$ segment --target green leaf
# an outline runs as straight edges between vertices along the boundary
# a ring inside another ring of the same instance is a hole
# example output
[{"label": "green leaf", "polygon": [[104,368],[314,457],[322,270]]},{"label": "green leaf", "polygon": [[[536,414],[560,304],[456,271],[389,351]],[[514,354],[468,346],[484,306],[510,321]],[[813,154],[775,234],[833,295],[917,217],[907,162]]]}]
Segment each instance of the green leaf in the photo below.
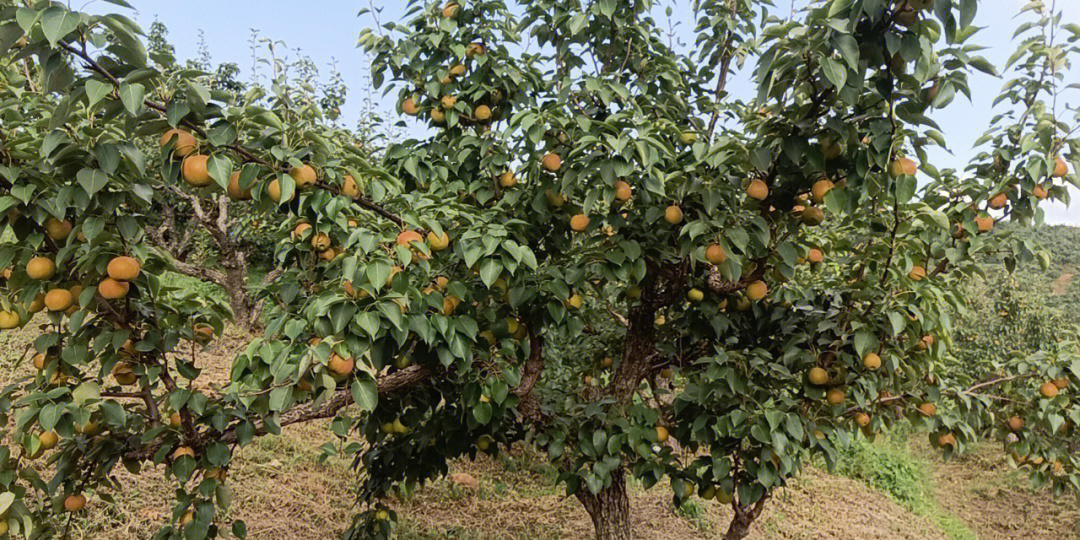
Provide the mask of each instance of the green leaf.
[{"label": "green leaf", "polygon": [[55,47],[61,38],[75,30],[78,26],[81,19],[79,15],[61,7],[57,6],[52,6],[44,11],[41,17],[41,25],[43,33],[52,46]]},{"label": "green leaf", "polygon": [[284,386],[273,389],[270,393],[268,407],[273,411],[281,411],[286,407],[288,399],[291,396],[292,388],[288,386]]},{"label": "green leaf", "polygon": [[6,513],[14,502],[16,497],[14,493],[10,492],[0,493],[0,515],[6,515]]},{"label": "green leaf", "polygon": [[353,381],[350,389],[354,402],[359,406],[362,411],[371,411],[376,408],[378,401],[378,394],[377,383],[369,377],[358,378]]},{"label": "green leaf", "polygon": [[241,447],[248,445],[253,439],[255,434],[255,425],[249,421],[245,421],[236,427],[237,441]]},{"label": "green leaf", "polygon": [[85,89],[88,101],[88,107],[91,108],[103,99],[112,91],[113,87],[111,83],[102,82],[95,79],[87,79],[85,83]]},{"label": "green leaf", "polygon": [[843,59],[852,70],[858,71],[860,55],[858,43],[852,35],[842,34],[837,39],[837,47]]},{"label": "green leaf", "polygon": [[366,274],[369,282],[377,289],[384,287],[391,273],[391,266],[387,262],[379,260],[372,263],[367,266]]},{"label": "green leaf", "polygon": [[847,69],[837,60],[830,58],[823,58],[821,62],[822,69],[827,79],[839,90],[843,88],[846,82],[847,74]]},{"label": "green leaf", "polygon": [[977,0],[960,0],[960,20],[959,24],[962,29],[971,25],[975,17],[977,6]]},{"label": "green leaf", "polygon": [[190,107],[184,102],[173,101],[169,103],[166,113],[167,119],[170,126],[174,127],[178,126],[185,116],[190,113]]},{"label": "green leaf", "polygon": [[896,197],[899,203],[904,204],[909,202],[914,196],[917,186],[917,181],[915,176],[909,175],[903,175],[896,180]]},{"label": "green leaf", "polygon": [[6,53],[24,34],[17,22],[11,22],[0,26],[0,54]]},{"label": "green leaf", "polygon": [[356,306],[348,302],[343,302],[330,307],[330,319],[335,333],[341,333],[345,328],[348,323],[353,317],[356,312]]},{"label": "green leaf", "polygon": [[144,87],[138,83],[125,83],[120,86],[119,93],[122,102],[126,110],[132,115],[136,115],[142,110],[145,93]]},{"label": "green leaf", "polygon": [[[231,175],[233,171],[233,163],[228,157],[220,155],[211,155],[207,164],[207,170],[212,179],[223,189],[226,189]],[[284,201],[284,192],[282,197]]]},{"label": "green leaf", "polygon": [[599,8],[602,15],[606,17],[612,17],[615,11],[616,7],[616,0],[599,0]]},{"label": "green leaf", "polygon": [[379,316],[373,312],[362,312],[356,318],[357,322],[363,330],[365,330],[374,339],[377,335],[380,327],[379,320]]},{"label": "green leaf", "polygon": [[79,385],[72,393],[72,397],[75,402],[80,405],[92,400],[100,400],[100,388],[97,383],[90,381],[86,381]]},{"label": "green leaf", "polygon": [[878,341],[874,334],[868,330],[862,329],[857,332],[854,339],[857,355],[861,358],[870,352],[873,352],[877,349]]},{"label": "green leaf", "polygon": [[107,185],[108,181],[108,177],[102,170],[85,168],[77,172],[77,180],[79,184],[86,192],[88,196],[93,196]]},{"label": "green leaf", "polygon": [[38,416],[38,422],[42,430],[45,431],[52,430],[56,425],[62,415],[62,409],[54,403],[49,403],[41,407]]},{"label": "green leaf", "polygon": [[480,402],[473,406],[472,411],[474,417],[477,422],[485,426],[491,419],[492,415],[492,408],[490,403]]},{"label": "green leaf", "polygon": [[194,95],[194,97],[200,101],[199,106],[205,106],[211,100],[211,96],[209,90],[199,83],[189,80],[188,83],[189,88]]},{"label": "green leaf", "polygon": [[975,56],[969,59],[969,65],[982,72],[997,77],[999,74],[995,66],[987,59],[981,56]]},{"label": "green leaf", "polygon": [[230,486],[226,484],[221,484],[215,490],[215,496],[219,507],[226,511],[230,507],[233,496],[233,492]]},{"label": "green leaf", "polygon": [[889,312],[888,317],[891,325],[892,335],[897,336],[903,331],[907,323],[906,318],[901,313],[895,312]]},{"label": "green leaf", "polygon": [[480,273],[481,281],[489,288],[495,283],[502,271],[502,266],[496,259],[487,259],[481,264]]},{"label": "green leaf", "polygon": [[26,7],[19,7],[16,12],[16,21],[25,34],[30,32],[32,28],[42,16],[42,12]]},{"label": "green leaf", "polygon": [[246,533],[247,531],[245,522],[241,520],[235,520],[232,525],[232,534],[238,538],[242,539],[246,538]]}]

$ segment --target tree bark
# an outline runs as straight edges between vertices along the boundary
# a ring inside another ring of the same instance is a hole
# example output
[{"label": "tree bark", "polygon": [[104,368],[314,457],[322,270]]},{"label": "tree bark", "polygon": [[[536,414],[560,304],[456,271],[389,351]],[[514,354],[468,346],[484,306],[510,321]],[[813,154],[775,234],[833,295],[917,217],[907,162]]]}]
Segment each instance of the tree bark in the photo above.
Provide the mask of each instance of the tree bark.
[{"label": "tree bark", "polygon": [[751,522],[736,516],[731,522],[723,540],[741,540],[746,537],[749,533]]},{"label": "tree bark", "polygon": [[596,540],[632,540],[632,536],[629,512],[629,500],[626,489],[624,469],[620,468],[611,473],[612,480],[610,485],[594,495],[583,487],[579,489],[576,495],[589,514],[594,526]]},{"label": "tree bark", "polygon": [[733,504],[735,514],[724,537],[724,540],[741,540],[749,534],[751,525],[761,514],[765,504],[769,497],[767,495],[752,505],[741,505],[737,503]]}]

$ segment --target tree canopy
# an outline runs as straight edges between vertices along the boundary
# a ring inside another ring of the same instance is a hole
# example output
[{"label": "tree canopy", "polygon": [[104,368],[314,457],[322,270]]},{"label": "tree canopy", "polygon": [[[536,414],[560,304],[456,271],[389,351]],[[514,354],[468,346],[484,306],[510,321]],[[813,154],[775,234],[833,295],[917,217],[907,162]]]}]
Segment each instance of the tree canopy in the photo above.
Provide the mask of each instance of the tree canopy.
[{"label": "tree canopy", "polygon": [[[546,454],[605,539],[631,538],[627,476],[651,487],[667,478],[676,504],[695,496],[730,504],[736,512],[726,538],[742,539],[770,497],[816,455],[830,462],[853,437],[871,436],[904,418],[923,425],[946,458],[982,437],[998,437],[1038,485],[1080,492],[1080,361],[1075,342],[1054,343],[983,373],[953,369],[955,316],[965,309],[964,285],[991,254],[1011,266],[1036,259],[1038,247],[995,226],[998,222],[1039,223],[1042,200],[1067,200],[1080,157],[1064,75],[1080,33],[1039,0],[1026,5],[1005,84],[976,158],[962,168],[931,164],[926,149],[947,144],[930,111],[967,94],[972,70],[998,74],[976,46],[975,0],[828,0],[786,13],[761,0],[694,0],[695,43],[687,55],[665,43],[653,0],[408,1],[407,17],[361,33],[376,87],[397,93],[401,115],[430,123],[429,136],[373,148],[328,118],[328,107],[284,78],[246,89],[209,87],[200,68],[166,69],[150,61],[141,29],[124,14],[88,15],[55,2],[0,0],[0,210],[4,210],[0,265],[5,270],[0,329],[35,324],[41,333],[25,356],[39,371],[0,393],[6,444],[0,448],[0,504],[8,531],[29,537],[64,534],[63,512],[81,512],[90,495],[123,496],[112,470],[162,464],[176,483],[176,505],[158,538],[244,537],[245,524],[222,519],[231,499],[227,469],[239,449],[290,424],[326,418],[338,442],[322,448],[355,458],[359,508],[346,538],[388,538],[396,517],[386,498],[446,473],[448,460],[525,443]],[[226,306],[161,282],[177,261],[149,239],[151,225],[184,194],[224,201],[226,193],[273,225],[275,279],[263,289],[266,326],[235,358],[225,387],[201,384],[194,346],[212,339],[232,314]],[[727,83],[737,67],[752,71],[759,92],[747,101],[728,94]]]}]

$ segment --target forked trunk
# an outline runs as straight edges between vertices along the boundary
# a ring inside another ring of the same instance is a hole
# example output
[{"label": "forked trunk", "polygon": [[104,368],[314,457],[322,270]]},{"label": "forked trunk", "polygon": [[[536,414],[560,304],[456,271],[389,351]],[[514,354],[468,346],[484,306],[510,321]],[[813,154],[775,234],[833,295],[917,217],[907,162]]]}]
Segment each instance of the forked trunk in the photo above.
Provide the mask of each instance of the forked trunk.
[{"label": "forked trunk", "polygon": [[724,537],[724,540],[741,540],[747,536],[749,532],[751,521],[746,520],[735,517],[732,521]]},{"label": "forked trunk", "polygon": [[741,506],[735,507],[735,514],[724,537],[724,540],[741,540],[749,534],[751,525],[761,514],[768,497],[766,496],[753,505]]},{"label": "forked trunk", "polygon": [[597,540],[630,540],[634,538],[632,534],[629,515],[629,500],[626,489],[624,470],[620,468],[611,473],[612,477],[611,485],[596,495],[592,495],[587,489],[580,489],[577,494],[579,500],[588,512],[593,523]]}]

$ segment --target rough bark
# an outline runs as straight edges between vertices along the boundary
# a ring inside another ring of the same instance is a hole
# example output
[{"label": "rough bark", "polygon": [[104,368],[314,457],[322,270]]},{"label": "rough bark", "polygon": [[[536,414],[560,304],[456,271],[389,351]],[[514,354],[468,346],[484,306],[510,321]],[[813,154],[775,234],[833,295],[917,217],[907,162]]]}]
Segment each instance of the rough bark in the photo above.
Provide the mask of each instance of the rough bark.
[{"label": "rough bark", "polygon": [[733,504],[735,514],[725,535],[723,540],[741,540],[749,534],[752,523],[760,516],[768,497],[766,496],[753,505],[743,506],[737,503]]},{"label": "rough bark", "polygon": [[611,472],[611,485],[594,495],[586,489],[579,489],[576,496],[589,514],[593,524],[597,540],[629,540],[633,538],[630,521],[629,510],[629,500],[626,489],[624,469],[620,468]]},{"label": "rough bark", "polygon": [[627,403],[646,376],[654,369],[657,362],[662,360],[656,349],[655,342],[655,323],[657,311],[671,304],[685,292],[688,267],[686,260],[676,263],[661,265],[648,262],[649,271],[640,285],[642,293],[641,301],[631,308],[627,318],[627,328],[624,340],[624,353],[609,389],[609,394],[621,403]]},{"label": "rough bark", "polygon": [[723,540],[741,540],[749,534],[749,529],[752,522],[745,521],[737,516],[731,522]]},{"label": "rough bark", "polygon": [[524,420],[535,423],[543,422],[544,418],[539,401],[532,392],[535,385],[539,379],[544,367],[543,352],[544,338],[536,333],[531,325],[527,325],[530,347],[530,354],[525,364],[520,383],[512,390],[514,394],[520,397],[518,412]]},{"label": "rough bark", "polygon": [[746,288],[752,282],[761,279],[764,275],[767,267],[763,258],[753,261],[758,266],[750,273],[743,276],[738,280],[733,282],[725,280],[718,269],[714,266],[710,266],[706,282],[709,288],[714,292],[718,294],[730,294]]},{"label": "rough bark", "polygon": [[[688,266],[685,261],[666,264],[655,264],[649,260],[647,275],[640,285],[642,293],[641,301],[631,308],[626,319],[623,358],[616,369],[611,383],[604,391],[622,405],[628,404],[644,379],[654,370],[657,364],[665,360],[656,350],[655,321],[658,310],[671,304],[684,294]],[[586,489],[579,488],[576,495],[591,517],[597,540],[627,540],[633,538],[629,514],[629,502],[625,482],[625,469],[621,467],[611,472],[611,484],[595,495]]]}]

